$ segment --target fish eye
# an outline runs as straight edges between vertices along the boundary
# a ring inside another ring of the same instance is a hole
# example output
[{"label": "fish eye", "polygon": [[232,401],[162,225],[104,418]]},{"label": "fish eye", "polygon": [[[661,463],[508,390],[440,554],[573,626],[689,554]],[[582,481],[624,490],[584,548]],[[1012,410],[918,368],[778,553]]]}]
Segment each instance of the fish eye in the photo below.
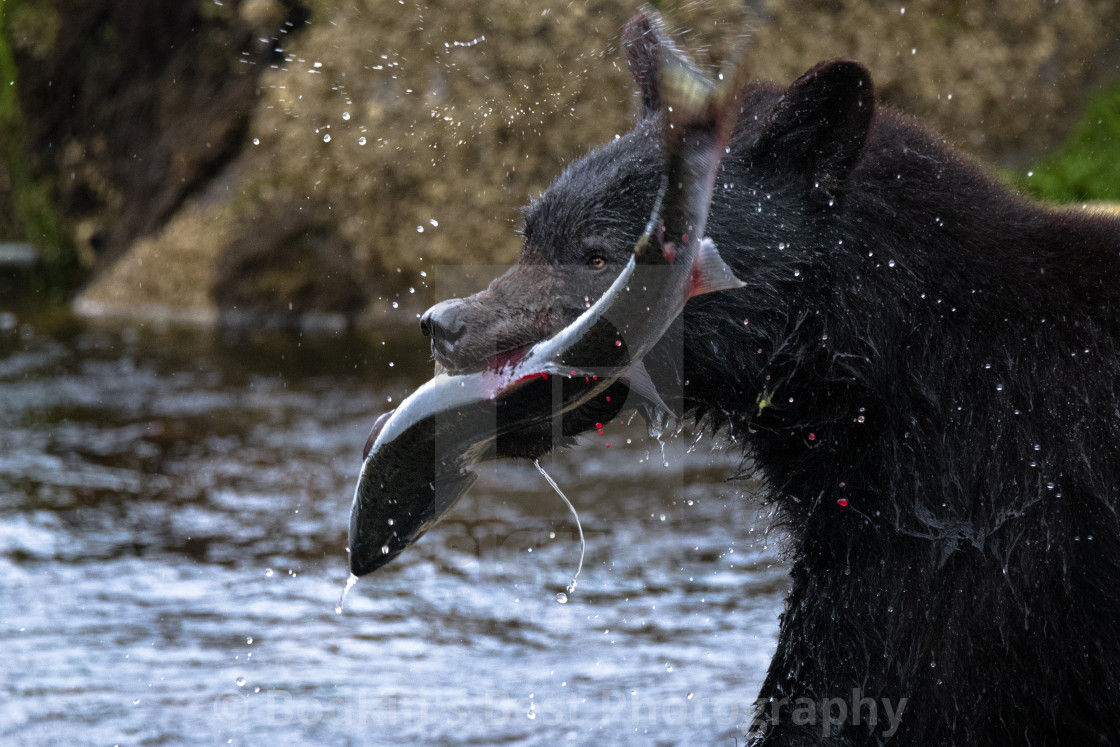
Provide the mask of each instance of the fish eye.
[{"label": "fish eye", "polygon": [[599,255],[594,255],[589,258],[587,263],[590,268],[594,270],[602,270],[606,265],[606,259]]}]

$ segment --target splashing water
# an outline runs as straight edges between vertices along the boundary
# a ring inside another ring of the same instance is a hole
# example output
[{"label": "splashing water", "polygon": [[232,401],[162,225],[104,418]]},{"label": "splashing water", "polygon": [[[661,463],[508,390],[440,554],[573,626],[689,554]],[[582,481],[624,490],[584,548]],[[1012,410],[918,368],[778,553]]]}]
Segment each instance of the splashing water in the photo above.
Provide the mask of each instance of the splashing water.
[{"label": "splashing water", "polygon": [[534,464],[545,479],[561,498],[569,508],[575,521],[579,535],[581,548],[577,568],[566,588],[566,593],[561,592],[556,595],[556,601],[562,604],[568,602],[568,595],[572,594],[576,588],[578,575],[581,571],[584,559],[585,549],[585,538],[579,518],[574,506],[536,458]]},{"label": "splashing water", "polygon": [[335,609],[336,614],[341,614],[348,592],[359,580],[357,576],[351,573],[346,581]]},{"label": "splashing water", "polygon": [[666,453],[666,445],[664,437],[667,433],[671,436],[679,434],[682,428],[682,424],[670,415],[659,410],[650,417],[647,422],[649,436],[656,440],[660,447],[662,465],[667,469],[670,465]]}]

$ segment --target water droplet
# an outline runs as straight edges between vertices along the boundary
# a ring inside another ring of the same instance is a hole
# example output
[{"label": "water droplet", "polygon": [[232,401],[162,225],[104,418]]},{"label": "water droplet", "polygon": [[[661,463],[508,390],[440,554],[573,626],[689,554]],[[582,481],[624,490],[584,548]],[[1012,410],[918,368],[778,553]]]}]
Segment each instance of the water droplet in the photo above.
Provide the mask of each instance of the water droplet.
[{"label": "water droplet", "polygon": [[272,577],[274,572],[271,568],[266,568],[265,573],[266,577]]},{"label": "water droplet", "polygon": [[361,147],[365,145],[367,141],[366,137],[363,136],[358,138],[358,143]]},{"label": "water droplet", "polygon": [[246,679],[243,677],[239,677],[236,679],[236,683],[238,687],[243,687],[246,683]]},{"label": "water droplet", "polygon": [[259,138],[255,137],[254,137],[252,141],[252,142],[254,145],[258,145],[261,143],[260,142]]},{"label": "water droplet", "polygon": [[691,701],[693,699],[694,695],[691,691],[686,694],[686,699]]},{"label": "water droplet", "polygon": [[358,581],[358,577],[352,573],[348,576],[338,602],[336,605],[335,610],[336,614],[342,614],[343,609],[346,598],[349,591]]},{"label": "water droplet", "polygon": [[344,111],[342,114],[342,118],[345,122],[349,120],[351,115],[348,111]]},{"label": "water droplet", "polygon": [[558,592],[555,596],[556,601],[561,604],[566,604],[569,600],[568,595],[563,592]]},{"label": "water droplet", "polygon": [[387,555],[390,551],[390,548],[387,544],[382,546],[381,551],[383,555]]},{"label": "water droplet", "polygon": [[394,524],[394,519],[390,518],[386,521],[389,526],[393,526]]},{"label": "water droplet", "polygon": [[424,229],[422,225],[418,225],[416,229],[418,233],[423,233]]},{"label": "water droplet", "polygon": [[328,144],[331,140],[331,135],[328,133],[323,136],[323,142]]},{"label": "water droplet", "polygon": [[246,642],[248,643],[246,644],[252,645],[254,641],[255,640],[251,637],[247,637]]},{"label": "water droplet", "polygon": [[888,267],[892,268],[896,266],[896,261],[892,259],[888,261]]},{"label": "water droplet", "polygon": [[793,273],[794,277],[796,277],[800,276],[800,270],[796,269],[795,269]]},{"label": "water droplet", "polygon": [[433,218],[429,220],[430,225],[434,227],[438,227],[438,221]]}]

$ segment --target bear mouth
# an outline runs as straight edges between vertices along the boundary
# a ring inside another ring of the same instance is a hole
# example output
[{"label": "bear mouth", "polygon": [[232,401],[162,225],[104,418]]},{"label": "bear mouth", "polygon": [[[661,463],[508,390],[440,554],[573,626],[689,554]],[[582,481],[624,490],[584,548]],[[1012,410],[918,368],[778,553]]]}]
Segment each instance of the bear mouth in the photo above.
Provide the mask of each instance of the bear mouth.
[{"label": "bear mouth", "polygon": [[523,359],[532,345],[525,344],[508,348],[484,360],[483,365],[484,370],[495,371],[499,371],[507,368],[511,368]]}]

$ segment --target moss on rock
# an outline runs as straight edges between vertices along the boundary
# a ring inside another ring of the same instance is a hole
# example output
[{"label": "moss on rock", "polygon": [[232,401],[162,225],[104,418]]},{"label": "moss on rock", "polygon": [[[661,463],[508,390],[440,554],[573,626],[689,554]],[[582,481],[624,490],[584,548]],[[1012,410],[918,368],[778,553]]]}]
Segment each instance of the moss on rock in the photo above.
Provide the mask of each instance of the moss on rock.
[{"label": "moss on rock", "polygon": [[1065,0],[1054,2],[943,0],[766,0],[763,21],[754,50],[760,76],[789,82],[814,61],[835,57],[855,58],[870,67],[879,100],[928,120],[936,129],[971,152],[1008,166],[1028,163],[1063,137],[1082,108],[1093,81],[1101,75],[1116,75],[1114,55],[1120,42],[1120,5],[1112,0]]},{"label": "moss on rock", "polygon": [[25,239],[37,247],[40,259],[33,282],[35,289],[70,290],[80,279],[80,265],[76,251],[66,231],[57,204],[57,197],[50,176],[35,164],[27,145],[27,128],[19,98],[20,87],[19,72],[11,42],[12,35],[20,35],[20,26],[37,17],[46,38],[37,41],[41,44],[48,44],[59,19],[49,10],[30,3],[10,0],[0,7],[0,156],[3,160],[3,187],[0,192],[8,197],[0,212],[0,240]]},{"label": "moss on rock", "polygon": [[1120,83],[1108,87],[1089,102],[1082,117],[1066,142],[1057,150],[1043,159],[1027,172],[1017,175],[1015,182],[1024,191],[1036,197],[1057,202],[1120,201]]}]

